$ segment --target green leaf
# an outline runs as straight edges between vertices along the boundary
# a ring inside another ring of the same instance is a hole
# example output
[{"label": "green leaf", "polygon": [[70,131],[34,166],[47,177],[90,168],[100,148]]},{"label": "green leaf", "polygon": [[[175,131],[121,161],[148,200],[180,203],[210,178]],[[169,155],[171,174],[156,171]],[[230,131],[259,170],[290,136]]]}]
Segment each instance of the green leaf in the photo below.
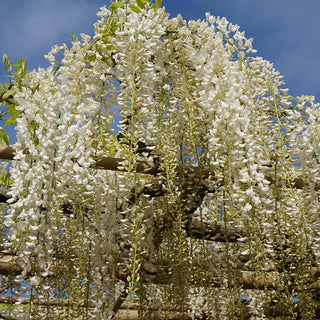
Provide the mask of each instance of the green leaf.
[{"label": "green leaf", "polygon": [[110,34],[114,34],[117,28],[117,25],[115,21],[113,20],[111,20],[109,31]]},{"label": "green leaf", "polygon": [[4,125],[7,126],[14,125],[16,122],[16,118],[10,118],[8,119],[7,119]]},{"label": "green leaf", "polygon": [[[108,17],[105,23],[104,29],[103,32],[103,36],[105,37],[111,34],[111,35],[114,34],[117,28],[117,24],[115,20],[111,15],[110,17]],[[119,2],[117,3],[112,3],[114,4],[118,4]]]},{"label": "green leaf", "polygon": [[9,137],[8,136],[6,132],[2,127],[0,130],[0,145],[4,146],[5,145],[9,145],[10,143]]},{"label": "green leaf", "polygon": [[12,118],[16,119],[19,115],[19,113],[15,107],[14,104],[11,104],[8,108]]},{"label": "green leaf", "polygon": [[[15,124],[18,117],[19,117],[19,113],[13,104],[12,104],[8,106],[9,112],[11,116],[11,118],[7,120],[7,121],[11,122],[8,120],[12,119],[11,123],[12,121],[13,123],[11,124]],[[9,124],[4,124],[7,125]]]},{"label": "green leaf", "polygon": [[159,8],[161,8],[162,2],[162,0],[155,0],[156,6]]},{"label": "green leaf", "polygon": [[16,68],[16,69],[14,73],[16,77],[20,76],[21,77],[25,75],[26,73],[26,61],[25,57],[22,57],[19,61],[12,65],[17,67]]},{"label": "green leaf", "polygon": [[1,175],[0,176],[0,184],[8,186],[12,185],[13,182],[13,178],[12,180],[10,172],[6,172]]},{"label": "green leaf", "polygon": [[36,82],[38,83],[32,88],[31,89],[33,94],[37,91],[39,90],[40,86],[40,82]]},{"label": "green leaf", "polygon": [[136,2],[139,8],[144,9],[145,9],[144,2],[141,0],[136,0]]},{"label": "green leaf", "polygon": [[2,62],[6,64],[10,63],[10,61],[8,55],[5,53],[4,53],[2,58]]},{"label": "green leaf", "polygon": [[118,8],[123,6],[124,4],[124,2],[122,1],[118,1],[120,2],[114,2],[108,7],[113,10],[114,10]]},{"label": "green leaf", "polygon": [[12,68],[11,63],[10,65],[10,60],[7,54],[5,53],[4,52],[2,59],[2,61],[5,65],[5,70],[3,71],[7,71],[7,69],[9,73],[11,72]]},{"label": "green leaf", "polygon": [[106,46],[106,49],[112,51],[112,50],[116,50],[116,47],[112,44],[110,44]]},{"label": "green leaf", "polygon": [[16,91],[12,89],[7,91],[2,95],[2,99],[5,100],[16,93]]},{"label": "green leaf", "polygon": [[70,40],[73,42],[75,42],[79,39],[73,34],[68,34],[70,38]]},{"label": "green leaf", "polygon": [[14,125],[16,123],[16,119],[21,116],[17,110],[16,109],[14,105],[15,104],[9,104],[8,106],[8,110],[11,116],[11,117],[7,119],[4,125],[7,126]]},{"label": "green leaf", "polygon": [[15,106],[19,105],[14,99],[10,98],[9,99],[2,101],[10,107],[11,106]]},{"label": "green leaf", "polygon": [[131,10],[137,13],[141,13],[141,10],[136,6],[132,4],[130,4],[129,7]]},{"label": "green leaf", "polygon": [[115,156],[115,155],[118,150],[118,147],[117,149],[116,145],[118,142],[116,138],[115,138],[113,142],[114,143],[108,146],[110,156],[112,157]]},{"label": "green leaf", "polygon": [[103,62],[109,66],[110,66],[110,62],[108,58],[106,57],[102,57],[101,60]]},{"label": "green leaf", "polygon": [[96,61],[96,55],[89,55],[91,56],[87,56],[88,61],[92,62]]}]

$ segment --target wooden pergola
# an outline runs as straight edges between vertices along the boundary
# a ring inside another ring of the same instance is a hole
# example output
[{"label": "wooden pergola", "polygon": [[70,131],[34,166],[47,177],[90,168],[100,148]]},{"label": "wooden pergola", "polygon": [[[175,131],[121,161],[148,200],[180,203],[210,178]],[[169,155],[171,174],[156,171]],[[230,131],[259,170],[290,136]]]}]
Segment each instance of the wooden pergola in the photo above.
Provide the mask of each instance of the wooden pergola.
[{"label": "wooden pergola", "polygon": [[[190,222],[185,226],[185,230],[189,238],[200,239],[214,242],[231,243],[237,243],[241,238],[245,237],[246,231],[244,228],[238,226],[204,222],[190,217]],[[279,284],[279,272],[272,270],[266,272],[263,276],[251,269],[248,262],[250,258],[239,254],[237,268],[238,281],[244,290],[276,289]],[[126,295],[123,291],[115,301],[113,308],[115,315],[114,319],[129,320],[139,319],[139,306],[134,303],[125,303]],[[0,275],[6,276],[11,275],[19,275],[22,271],[18,262],[19,258],[16,253],[8,250],[0,245]],[[93,167],[99,169],[118,171],[124,170],[122,166],[124,159],[108,157],[99,157],[96,161]],[[140,161],[137,165],[137,172],[155,176],[162,172],[161,162],[153,163],[155,162]],[[310,290],[320,294],[320,268],[316,265],[305,271],[310,277]],[[286,306],[277,304],[265,306],[265,313],[273,317],[282,316],[286,316],[289,312]],[[183,167],[183,169],[188,181],[188,176],[192,176],[207,177],[214,174],[205,169],[194,167]],[[0,299],[0,304],[30,304],[30,298],[15,298],[2,296]],[[10,146],[0,146],[0,159],[14,160],[14,149]],[[42,301],[40,299],[39,304],[61,307],[70,306],[70,302],[58,300]],[[10,187],[2,185],[0,187],[0,202],[6,203],[9,198]],[[177,320],[182,318],[178,308],[170,310],[167,310],[166,319]],[[309,184],[304,178],[298,176],[291,185],[296,188],[303,188]],[[161,284],[162,279],[156,274],[149,274],[146,272],[145,277],[150,283]],[[128,274],[124,268],[119,266],[119,270],[117,270],[117,276],[119,280],[123,280],[127,278]],[[246,310],[239,319],[250,319],[251,313],[244,300],[243,307]],[[66,214],[71,212],[73,205],[71,201],[67,201],[61,209]],[[220,277],[213,278],[210,284],[214,287],[219,287],[222,283]],[[315,303],[315,310],[316,318],[320,318],[320,303]],[[203,308],[203,315],[197,319],[207,319],[205,314],[210,310]],[[147,311],[156,314],[158,311],[150,307]],[[299,305],[296,303],[296,310],[299,315]],[[160,313],[156,319],[163,319]],[[320,189],[320,184],[314,188]],[[0,315],[0,319],[6,319]],[[148,190],[149,193],[153,191]]]}]

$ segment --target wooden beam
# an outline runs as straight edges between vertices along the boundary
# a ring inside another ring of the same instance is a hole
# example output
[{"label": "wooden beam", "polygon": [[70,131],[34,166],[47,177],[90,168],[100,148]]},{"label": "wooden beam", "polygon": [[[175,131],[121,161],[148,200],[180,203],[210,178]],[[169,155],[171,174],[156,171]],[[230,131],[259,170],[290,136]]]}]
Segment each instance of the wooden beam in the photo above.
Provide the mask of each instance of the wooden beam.
[{"label": "wooden beam", "polygon": [[[138,309],[139,311],[140,305],[136,303],[124,303],[119,311],[115,315],[112,319],[115,320],[136,320],[140,319]],[[79,305],[72,301],[66,300],[50,299],[46,300],[32,299],[32,302],[37,305],[54,307],[87,308],[94,308],[93,304],[88,305],[82,304]],[[160,317],[155,319],[164,319],[164,312],[166,311],[166,319],[171,320],[181,320],[181,312],[179,312],[179,308],[171,308],[168,310],[157,311],[155,307],[148,307],[147,305],[143,307],[144,311],[150,315],[150,319],[154,319],[154,317],[158,315]],[[31,303],[31,299],[23,297],[0,297],[0,304],[12,304],[27,305]],[[186,320],[197,319],[204,319],[202,318],[195,318],[187,317]],[[202,308],[204,312],[208,311],[208,308]]]},{"label": "wooden beam", "polygon": [[0,254],[0,274],[3,275],[17,275],[21,273],[23,271],[22,270],[18,263],[18,256]]},{"label": "wooden beam", "polygon": [[14,158],[14,149],[10,146],[0,146],[0,159],[9,160],[13,160]]},{"label": "wooden beam", "polygon": [[[123,166],[126,159],[102,156],[100,157],[96,157],[95,162],[92,166],[93,168],[109,170],[116,171],[126,171]],[[160,162],[146,161],[137,161],[136,170],[137,173],[141,173],[153,175],[157,175],[164,171],[163,170]],[[208,177],[209,171],[205,169],[202,169],[198,167],[188,166],[177,166],[177,170],[183,169],[188,174],[195,174],[198,176],[204,176]],[[15,152],[13,146],[0,146],[0,159],[10,160],[14,160]]]},{"label": "wooden beam", "polygon": [[[125,171],[123,166],[125,159],[102,156],[103,157],[97,157],[95,163],[92,167],[99,169],[111,170],[116,171]],[[153,175],[157,175],[164,171],[163,170],[160,162],[144,161],[137,161],[136,172],[148,174]],[[188,175],[193,174],[199,177],[209,177],[209,175],[214,176],[214,173],[204,168],[195,167],[191,166],[177,166],[177,170],[184,170],[184,173]],[[309,186],[309,182],[305,178],[301,177],[298,177],[286,182],[286,186],[301,189]],[[15,154],[13,146],[0,146],[0,159],[13,160]],[[319,182],[314,186],[315,190],[320,190],[320,182]],[[266,177],[266,179],[273,183],[273,179],[270,177]]]},{"label": "wooden beam", "polygon": [[[281,275],[278,273],[270,271],[262,274],[258,274],[257,272],[241,270],[239,270],[239,283],[243,289],[276,289],[280,282]],[[2,255],[0,258],[0,275],[18,275],[23,271],[19,265],[17,256],[9,255]],[[320,288],[319,279],[316,278],[320,275],[320,269],[315,267],[305,271],[314,277],[314,282],[310,284],[310,288],[316,292],[320,292]],[[128,274],[124,271],[120,267],[117,273],[117,278],[123,281],[126,281]],[[159,283],[158,276],[156,275],[148,275],[148,273],[145,277],[146,281],[152,283]],[[210,284],[215,287],[220,287],[221,283],[220,278],[215,281],[212,278]]]},{"label": "wooden beam", "polygon": [[191,238],[200,239],[219,242],[237,242],[239,238],[244,237],[246,233],[244,227],[238,227],[230,225],[224,226],[226,225],[200,221],[202,220],[191,219],[190,223],[185,227],[184,227],[188,236]]},{"label": "wooden beam", "polygon": [[[117,171],[124,171],[123,165],[124,159],[119,158],[105,157],[100,157],[96,159],[96,163],[92,166],[99,169],[103,169]],[[141,172],[150,174],[155,175],[160,172],[158,167],[152,162],[143,161],[139,161],[137,165],[137,172]],[[0,146],[0,159],[10,160],[14,160],[15,152],[13,146]]]},{"label": "wooden beam", "polygon": [[[229,226],[224,226],[223,224],[219,224],[207,222],[203,222],[195,219],[191,219],[189,223],[184,227],[188,236],[192,238],[220,242],[237,242],[239,238],[244,237],[245,235],[245,229],[241,227]],[[11,188],[7,186],[0,185],[0,202],[5,202],[10,198],[9,193]],[[61,208],[64,213],[68,214],[72,213],[73,206],[71,201],[65,200]]]}]

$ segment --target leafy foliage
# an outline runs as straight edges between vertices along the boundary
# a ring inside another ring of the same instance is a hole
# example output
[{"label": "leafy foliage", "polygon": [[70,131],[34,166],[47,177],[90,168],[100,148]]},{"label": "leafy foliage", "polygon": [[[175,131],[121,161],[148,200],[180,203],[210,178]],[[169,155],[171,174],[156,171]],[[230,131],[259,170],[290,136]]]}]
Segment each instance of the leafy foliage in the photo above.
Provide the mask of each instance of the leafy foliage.
[{"label": "leafy foliage", "polygon": [[27,71],[26,68],[26,63],[25,58],[21,58],[17,63],[11,64],[9,59],[7,55],[3,54],[2,62],[4,63],[5,67],[5,71],[7,71],[9,75],[9,83],[0,84],[0,105],[1,107],[0,120],[6,119],[5,125],[14,125],[16,122],[16,120],[19,116],[18,112],[16,108],[18,104],[15,100],[14,97],[16,90],[14,87],[14,83],[21,90],[21,79],[25,76]]}]

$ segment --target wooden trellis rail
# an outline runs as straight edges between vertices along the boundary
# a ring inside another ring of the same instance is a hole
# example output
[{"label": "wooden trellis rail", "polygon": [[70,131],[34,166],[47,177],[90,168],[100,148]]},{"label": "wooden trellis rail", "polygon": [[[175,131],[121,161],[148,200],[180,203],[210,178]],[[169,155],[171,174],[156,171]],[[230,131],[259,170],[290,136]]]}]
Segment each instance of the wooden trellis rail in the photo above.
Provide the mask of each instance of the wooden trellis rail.
[{"label": "wooden trellis rail", "polygon": [[[102,156],[104,157],[97,157],[94,167],[107,170],[120,171],[124,171],[123,167],[123,163],[124,159],[118,158],[108,157]],[[160,163],[148,161],[138,161],[137,163],[136,172],[154,175],[161,173],[161,168]],[[14,150],[11,146],[0,146],[0,159],[10,160],[14,160],[15,155]],[[192,172],[199,175],[207,175],[210,173],[205,170],[201,170],[197,167],[188,167],[189,172]]]}]

